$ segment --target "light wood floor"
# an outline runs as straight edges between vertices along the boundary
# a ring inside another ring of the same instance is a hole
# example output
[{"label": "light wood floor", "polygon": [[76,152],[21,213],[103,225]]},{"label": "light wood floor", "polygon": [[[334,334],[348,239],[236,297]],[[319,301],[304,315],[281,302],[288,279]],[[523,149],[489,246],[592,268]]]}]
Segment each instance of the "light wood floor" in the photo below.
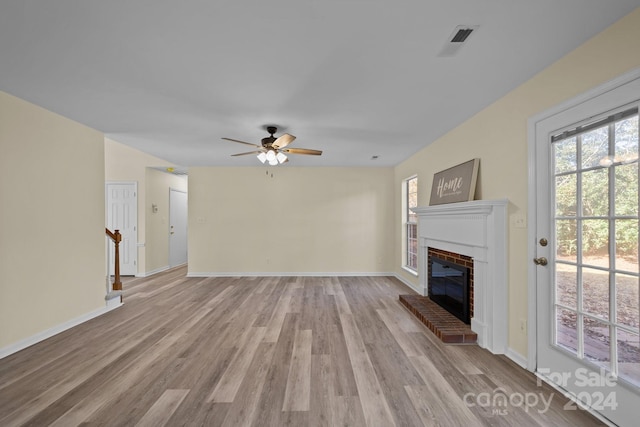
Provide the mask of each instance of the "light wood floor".
[{"label": "light wood floor", "polygon": [[[395,279],[375,277],[312,278],[308,277],[244,278],[186,278],[186,268],[180,268],[145,279],[125,280],[125,306],[22,351],[0,361],[0,425],[67,426],[81,425],[198,426],[324,426],[481,426],[599,426],[599,422],[582,410],[562,410],[566,400],[546,386],[537,386],[534,376],[503,357],[494,356],[476,346],[444,346],[398,302],[398,294],[412,292]],[[552,398],[549,410],[545,411],[542,402],[531,408],[520,403],[527,394]],[[510,396],[517,397],[505,406],[498,405]]]}]

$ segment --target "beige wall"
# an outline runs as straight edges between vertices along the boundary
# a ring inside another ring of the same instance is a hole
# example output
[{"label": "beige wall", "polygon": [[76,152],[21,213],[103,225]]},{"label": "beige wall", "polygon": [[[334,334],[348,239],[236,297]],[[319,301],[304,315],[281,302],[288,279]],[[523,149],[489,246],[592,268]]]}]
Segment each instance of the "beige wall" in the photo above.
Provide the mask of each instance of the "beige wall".
[{"label": "beige wall", "polygon": [[[419,181],[419,205],[426,207],[428,203],[433,173],[476,157],[481,159],[479,184],[482,199],[509,198],[509,214],[527,214],[528,198],[527,120],[541,112],[640,66],[640,9],[638,9],[499,100],[395,168],[396,207],[400,207],[401,195],[399,189],[404,178],[417,174]],[[509,346],[522,355],[527,355],[527,336],[519,330],[519,320],[527,318],[527,229],[509,226]],[[418,279],[404,272],[401,266],[401,211],[396,208],[395,235],[396,248],[395,257],[396,273],[411,283],[418,283]]]},{"label": "beige wall", "polygon": [[106,282],[104,219],[104,159],[103,134],[7,94],[0,91],[0,349],[76,318],[105,307]]},{"label": "beige wall", "polygon": [[[167,191],[166,201],[168,205],[168,189],[170,185],[186,190],[186,179],[160,172],[148,174],[148,167],[167,167],[176,165],[162,159],[124,145],[113,140],[105,138],[105,181],[126,181],[138,183],[138,245],[138,274],[143,275],[168,265],[168,255],[162,260],[163,253],[168,253],[168,243],[163,243],[167,232],[156,225],[149,231],[147,227],[147,218],[158,218],[149,214],[151,203],[147,203],[147,192],[149,188],[156,192]],[[154,247],[154,242],[161,242],[161,247]],[[152,178],[152,182],[147,183],[147,176]],[[167,175],[161,179],[161,175]],[[156,201],[162,199],[157,197]]]},{"label": "beige wall", "polygon": [[[401,269],[400,184],[402,179],[417,173],[420,187],[419,203],[426,206],[433,173],[477,156],[481,159],[480,192],[483,199],[509,198],[511,215],[527,213],[527,118],[639,66],[640,8],[392,170],[385,168],[274,168],[274,178],[266,177],[264,168],[191,168],[189,184],[189,269],[191,273],[264,272],[375,273],[393,271],[412,284],[418,280]],[[168,177],[146,169],[148,158],[135,160],[136,171],[108,162],[105,170],[104,138],[100,133],[4,93],[0,92],[0,339],[0,348],[105,306],[104,180],[141,180],[140,164],[145,164],[144,207],[146,228],[155,230],[146,236],[158,251],[139,258],[146,262],[145,272],[162,267],[168,257],[162,213],[156,218],[147,213],[152,201],[162,208],[166,196],[168,210],[168,188],[179,184],[164,181]],[[509,347],[521,354],[526,354],[526,337],[516,326],[527,310],[527,230],[510,227],[509,246]],[[108,144],[107,157],[119,149]]]},{"label": "beige wall", "polygon": [[189,273],[369,273],[390,272],[393,268],[393,170],[389,168],[300,168],[286,167],[268,169],[274,177],[266,175],[265,168],[189,168]]},{"label": "beige wall", "polygon": [[[151,273],[163,270],[169,267],[169,195],[170,189],[183,191],[187,192],[187,178],[178,176],[153,169],[147,168],[145,181],[146,193],[146,204],[145,208],[146,226],[146,272]],[[156,204],[158,208],[157,212],[153,212],[151,208],[152,204]]]}]

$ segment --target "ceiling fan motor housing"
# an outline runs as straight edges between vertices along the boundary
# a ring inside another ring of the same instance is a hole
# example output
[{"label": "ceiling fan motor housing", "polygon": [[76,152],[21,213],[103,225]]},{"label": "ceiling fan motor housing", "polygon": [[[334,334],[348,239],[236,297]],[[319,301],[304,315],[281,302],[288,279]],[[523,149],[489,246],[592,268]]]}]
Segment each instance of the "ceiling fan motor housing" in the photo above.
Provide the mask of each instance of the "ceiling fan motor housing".
[{"label": "ceiling fan motor housing", "polygon": [[266,130],[269,134],[270,132],[270,137],[266,137],[261,140],[262,146],[266,148],[270,148],[275,140],[277,139],[274,135],[277,131],[277,127],[273,126],[267,126]]},{"label": "ceiling fan motor housing", "polygon": [[271,148],[271,147],[273,143],[277,138],[276,138],[272,136],[270,137],[266,137],[261,140],[262,146],[265,148]]}]

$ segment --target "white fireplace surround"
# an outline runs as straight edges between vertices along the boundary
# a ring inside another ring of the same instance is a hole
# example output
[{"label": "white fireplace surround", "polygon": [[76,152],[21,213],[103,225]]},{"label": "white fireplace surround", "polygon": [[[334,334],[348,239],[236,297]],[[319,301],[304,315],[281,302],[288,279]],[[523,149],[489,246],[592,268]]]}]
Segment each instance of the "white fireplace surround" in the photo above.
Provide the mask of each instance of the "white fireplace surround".
[{"label": "white fireplace surround", "polygon": [[424,296],[428,296],[427,248],[440,249],[468,256],[473,258],[474,272],[474,315],[471,321],[471,329],[478,334],[478,344],[495,354],[504,354],[507,350],[508,328],[507,249],[507,211],[508,199],[500,200],[483,200],[413,208],[418,217],[418,230],[419,246],[418,263],[420,282],[420,290]]}]

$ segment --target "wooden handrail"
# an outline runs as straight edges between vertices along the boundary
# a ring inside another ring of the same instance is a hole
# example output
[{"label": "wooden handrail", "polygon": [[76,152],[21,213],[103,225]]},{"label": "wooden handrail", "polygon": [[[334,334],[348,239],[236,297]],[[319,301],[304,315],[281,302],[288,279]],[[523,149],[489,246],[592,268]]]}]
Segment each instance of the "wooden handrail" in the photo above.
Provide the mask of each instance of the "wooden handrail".
[{"label": "wooden handrail", "polygon": [[113,290],[118,291],[122,290],[122,283],[120,279],[119,250],[119,244],[122,240],[122,236],[117,228],[113,233],[107,228],[105,228],[106,232],[106,235],[110,237],[114,243],[115,251],[114,258],[114,273],[115,277],[113,285]]}]

